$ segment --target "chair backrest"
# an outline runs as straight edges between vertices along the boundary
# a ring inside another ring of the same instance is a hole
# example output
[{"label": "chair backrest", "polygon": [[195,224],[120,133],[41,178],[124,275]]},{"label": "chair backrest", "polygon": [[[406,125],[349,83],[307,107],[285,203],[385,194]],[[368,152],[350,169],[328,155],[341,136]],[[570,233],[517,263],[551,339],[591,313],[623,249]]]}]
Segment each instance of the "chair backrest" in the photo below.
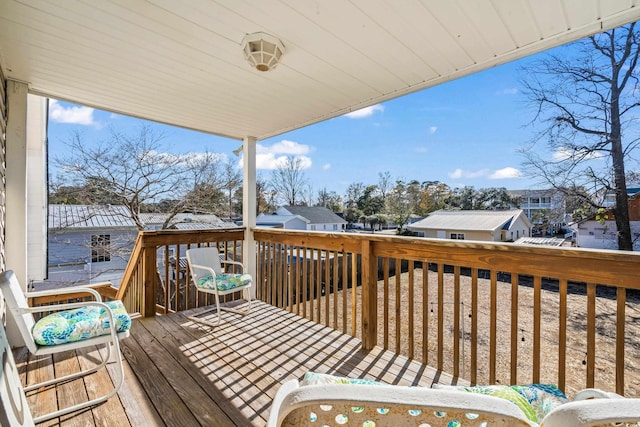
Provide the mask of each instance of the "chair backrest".
[{"label": "chair backrest", "polygon": [[283,385],[276,395],[267,427],[287,427],[303,425],[326,425],[365,426],[375,422],[375,427],[437,425],[482,425],[481,423],[492,426],[531,426],[536,424],[531,423],[517,406],[506,400],[495,397],[458,391],[442,390],[418,387],[348,384],[315,385],[298,387],[288,382]]},{"label": "chair backrest", "polygon": [[0,290],[5,301],[7,307],[10,312],[15,323],[28,349],[34,353],[36,350],[36,346],[32,336],[31,331],[35,323],[34,316],[30,313],[25,313],[21,310],[29,307],[28,303],[23,290],[15,274],[12,270],[8,270],[0,274]]},{"label": "chair backrest", "polygon": [[26,400],[25,395],[15,363],[11,349],[6,336],[4,327],[0,326],[0,350],[2,362],[0,366],[0,426],[25,427],[30,426],[34,426],[34,422]]},{"label": "chair backrest", "polygon": [[541,422],[541,426],[548,427],[608,426],[640,425],[640,399],[626,398],[596,398],[593,399],[570,402],[559,406],[549,413]]},{"label": "chair backrest", "polygon": [[195,281],[199,278],[210,274],[211,273],[193,266],[195,265],[202,265],[213,269],[216,274],[220,274],[222,271],[221,263],[218,251],[216,247],[201,247],[199,248],[192,248],[187,250],[186,254],[191,273]]}]

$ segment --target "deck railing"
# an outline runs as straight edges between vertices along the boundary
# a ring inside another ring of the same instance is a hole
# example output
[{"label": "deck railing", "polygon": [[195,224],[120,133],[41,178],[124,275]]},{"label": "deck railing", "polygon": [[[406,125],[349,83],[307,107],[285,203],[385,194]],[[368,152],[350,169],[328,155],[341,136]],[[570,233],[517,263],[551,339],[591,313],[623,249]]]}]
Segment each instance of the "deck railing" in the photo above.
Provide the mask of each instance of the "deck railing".
[{"label": "deck railing", "polygon": [[627,395],[640,396],[640,327],[636,321],[640,313],[640,253],[525,246],[506,243],[465,242],[364,234],[305,232],[255,229],[254,234],[257,244],[257,294],[260,299],[351,335],[361,337],[366,349],[377,344],[478,384],[543,382],[556,384],[568,392],[595,386]]},{"label": "deck railing", "polygon": [[190,274],[186,260],[186,250],[192,247],[215,246],[226,258],[242,261],[242,250],[243,230],[239,228],[220,230],[174,230],[144,231],[139,233],[117,294],[116,298],[121,299],[129,312],[138,313],[144,317],[153,316],[156,312],[165,313],[183,310],[211,304],[210,297],[197,297],[193,283],[189,280]]},{"label": "deck railing", "polygon": [[[361,339],[366,350],[378,345],[430,365],[476,384],[544,382],[556,384],[568,393],[586,387],[598,387],[631,396],[640,396],[640,326],[637,321],[640,314],[640,253],[526,246],[507,243],[471,242],[399,237],[375,234],[332,233],[255,229],[254,236],[257,243],[256,272],[256,292],[259,299]],[[182,261],[188,247],[216,244],[229,258],[242,259],[243,229],[216,231],[160,231],[140,233],[122,283],[116,297],[123,300],[129,311],[146,316],[208,305],[211,301],[196,298],[187,267]]]}]

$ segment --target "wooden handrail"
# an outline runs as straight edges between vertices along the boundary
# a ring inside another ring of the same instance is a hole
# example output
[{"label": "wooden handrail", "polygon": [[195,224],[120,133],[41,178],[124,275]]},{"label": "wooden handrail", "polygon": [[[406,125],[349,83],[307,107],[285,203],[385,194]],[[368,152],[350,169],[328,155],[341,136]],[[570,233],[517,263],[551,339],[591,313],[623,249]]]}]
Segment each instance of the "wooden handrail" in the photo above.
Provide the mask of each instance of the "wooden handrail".
[{"label": "wooden handrail", "polygon": [[[216,245],[220,248],[228,248],[230,242],[242,242],[244,235],[243,228],[227,229],[169,230],[145,231],[139,232],[117,293],[116,298],[121,299],[129,311],[139,313],[144,317],[154,316],[157,311],[165,313],[196,307],[200,303],[209,303],[197,299],[190,283],[188,268],[184,269],[180,263],[186,249],[192,246]],[[234,243],[230,256],[241,260],[241,251],[237,251]],[[171,272],[177,277],[169,277],[169,262],[175,262]],[[165,264],[165,268],[159,272],[158,265],[159,260]],[[168,250],[173,250],[175,255],[170,258]],[[160,249],[164,249],[164,255],[159,257]],[[160,295],[158,294],[161,284],[164,288]]]},{"label": "wooden handrail", "polygon": [[[69,293],[49,295],[29,298],[30,302],[30,305],[35,306],[56,303],[69,300],[85,298],[90,294],[86,292],[79,291],[74,293]],[[109,282],[103,282],[105,283],[89,284],[78,286],[84,288],[90,288],[96,290],[104,299],[109,300],[116,299],[116,293],[117,289]]]},{"label": "wooden handrail", "polygon": [[[627,296],[640,290],[640,253],[574,248],[515,245],[511,243],[458,241],[373,234],[332,233],[255,228],[252,232],[258,245],[257,286],[258,297],[272,304],[361,338],[365,350],[379,344],[411,358],[415,357],[476,383],[549,382],[549,374],[557,375],[554,381],[563,389],[594,386],[625,393],[625,365],[640,363],[640,355],[625,337],[631,324],[625,315]],[[600,289],[606,296],[607,310],[616,312],[605,336],[600,332]],[[576,385],[574,362],[585,355],[582,383]],[[608,379],[604,381],[601,364],[612,360]],[[580,300],[580,308],[575,308],[576,297]],[[608,347],[603,347],[603,340],[608,340]]]}]

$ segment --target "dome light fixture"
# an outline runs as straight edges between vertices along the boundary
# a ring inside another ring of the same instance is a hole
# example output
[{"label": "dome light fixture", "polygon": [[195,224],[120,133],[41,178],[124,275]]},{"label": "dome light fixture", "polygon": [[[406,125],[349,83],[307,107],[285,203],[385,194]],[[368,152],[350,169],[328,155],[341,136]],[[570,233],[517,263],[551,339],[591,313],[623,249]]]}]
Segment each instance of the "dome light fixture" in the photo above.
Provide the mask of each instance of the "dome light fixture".
[{"label": "dome light fixture", "polygon": [[245,36],[242,42],[242,46],[245,58],[250,63],[252,67],[263,72],[269,71],[277,67],[285,50],[283,43],[278,39],[270,35],[263,32],[256,32],[258,33],[249,34]]}]

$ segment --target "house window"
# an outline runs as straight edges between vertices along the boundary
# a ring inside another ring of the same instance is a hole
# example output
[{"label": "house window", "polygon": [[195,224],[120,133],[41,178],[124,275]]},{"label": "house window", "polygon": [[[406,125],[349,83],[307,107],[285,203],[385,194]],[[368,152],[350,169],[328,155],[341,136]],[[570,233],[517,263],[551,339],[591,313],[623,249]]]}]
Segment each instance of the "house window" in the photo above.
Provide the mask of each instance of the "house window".
[{"label": "house window", "polygon": [[338,230],[338,224],[333,224],[333,230]]},{"label": "house window", "polygon": [[313,232],[314,231],[316,230],[316,225],[311,225],[310,228]]},{"label": "house window", "polygon": [[458,240],[463,240],[465,239],[465,235],[462,233],[451,233],[450,236],[451,239]]},{"label": "house window", "polygon": [[91,255],[92,263],[101,262],[105,262],[110,261],[110,234],[102,234],[98,235],[91,235]]}]

